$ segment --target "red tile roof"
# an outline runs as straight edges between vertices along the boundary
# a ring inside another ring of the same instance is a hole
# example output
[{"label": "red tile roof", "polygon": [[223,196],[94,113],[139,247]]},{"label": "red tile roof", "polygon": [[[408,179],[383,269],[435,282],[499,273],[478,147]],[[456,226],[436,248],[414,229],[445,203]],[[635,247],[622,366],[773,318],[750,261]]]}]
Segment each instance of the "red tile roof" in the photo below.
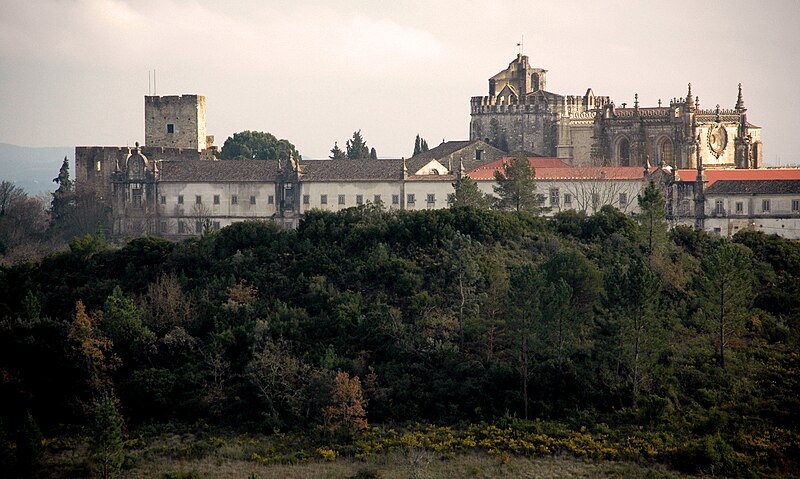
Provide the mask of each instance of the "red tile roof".
[{"label": "red tile roof", "polygon": [[[708,181],[707,186],[711,185],[718,180],[800,180],[800,168],[770,168],[766,169],[706,169],[705,173]],[[697,169],[679,169],[678,174],[682,182],[690,182],[696,180]]]},{"label": "red tile roof", "polygon": [[[643,167],[616,167],[612,166],[602,167],[573,167],[559,159],[555,158],[529,157],[528,160],[531,166],[535,171],[535,178],[547,180],[566,179],[612,179],[639,180],[643,179]],[[496,171],[500,171],[505,163],[510,160],[510,157],[505,157],[495,161],[467,171],[466,175],[475,180],[494,180]]]}]

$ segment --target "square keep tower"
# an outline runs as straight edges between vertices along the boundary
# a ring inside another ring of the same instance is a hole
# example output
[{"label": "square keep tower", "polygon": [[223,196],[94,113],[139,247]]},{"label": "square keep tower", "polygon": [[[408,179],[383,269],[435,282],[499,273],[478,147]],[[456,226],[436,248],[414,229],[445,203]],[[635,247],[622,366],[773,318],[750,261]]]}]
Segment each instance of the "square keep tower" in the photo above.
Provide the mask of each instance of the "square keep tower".
[{"label": "square keep tower", "polygon": [[145,96],[145,145],[149,147],[179,148],[200,151],[207,149],[206,138],[206,101],[204,96],[196,95]]}]

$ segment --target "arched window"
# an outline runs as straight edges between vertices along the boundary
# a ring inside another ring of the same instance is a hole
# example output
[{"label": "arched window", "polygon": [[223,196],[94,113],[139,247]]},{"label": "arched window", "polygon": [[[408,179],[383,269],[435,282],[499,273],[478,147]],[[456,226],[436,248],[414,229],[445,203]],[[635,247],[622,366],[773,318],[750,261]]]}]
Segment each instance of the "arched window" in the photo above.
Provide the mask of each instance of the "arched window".
[{"label": "arched window", "polygon": [[671,139],[665,137],[660,140],[657,147],[659,164],[674,165],[674,160],[673,145]]},{"label": "arched window", "polygon": [[627,138],[622,138],[618,144],[618,158],[620,166],[630,166],[630,144]]}]

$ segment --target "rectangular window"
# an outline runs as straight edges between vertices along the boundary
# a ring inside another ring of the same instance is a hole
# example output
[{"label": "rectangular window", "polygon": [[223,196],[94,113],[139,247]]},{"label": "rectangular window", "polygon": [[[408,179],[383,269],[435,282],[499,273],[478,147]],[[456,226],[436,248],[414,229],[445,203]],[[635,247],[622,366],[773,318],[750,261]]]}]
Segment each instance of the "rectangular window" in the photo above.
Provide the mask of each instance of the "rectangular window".
[{"label": "rectangular window", "polygon": [[310,204],[310,195],[303,195],[303,204],[306,205]]},{"label": "rectangular window", "polygon": [[481,161],[482,160],[483,150],[478,149],[475,153],[475,158],[477,161]]},{"label": "rectangular window", "polygon": [[161,195],[160,198],[160,202],[162,205],[166,204],[166,197],[165,195]]},{"label": "rectangular window", "polygon": [[196,195],[196,204],[202,204],[202,196],[200,195]]},{"label": "rectangular window", "polygon": [[554,207],[558,207],[559,205],[560,197],[560,193],[558,188],[551,188],[550,191],[550,206]]},{"label": "rectangular window", "polygon": [[328,201],[328,196],[324,194],[320,196],[320,203],[324,205],[327,205]]},{"label": "rectangular window", "polygon": [[430,204],[435,204],[436,200],[435,198],[435,194],[427,194],[427,203]]},{"label": "rectangular window", "polygon": [[185,234],[186,232],[186,226],[184,222],[182,221],[178,221],[178,233],[181,234]]},{"label": "rectangular window", "polygon": [[341,205],[345,205],[345,201],[346,199],[345,195],[341,194],[339,195],[338,196],[338,204]]},{"label": "rectangular window", "polygon": [[[274,200],[274,195],[268,195],[268,204],[273,205],[275,201]],[[251,204],[255,204],[254,200]],[[254,198],[256,197],[252,197],[250,198]]]},{"label": "rectangular window", "polygon": [[567,206],[571,206],[572,202],[572,195],[569,193],[565,193],[564,196],[564,205]]},{"label": "rectangular window", "polygon": [[415,194],[408,194],[407,197],[407,204],[414,204],[415,202]]},{"label": "rectangular window", "polygon": [[195,226],[195,232],[198,233],[202,233],[203,231],[203,221],[201,220],[197,220]]},{"label": "rectangular window", "polygon": [[165,221],[161,221],[160,224],[160,232],[163,233],[167,233],[168,227],[168,223]]},{"label": "rectangular window", "polygon": [[762,200],[762,211],[765,212],[769,212],[770,210],[770,201],[769,199],[766,199]]},{"label": "rectangular window", "polygon": [[233,205],[237,205],[238,203],[238,196],[236,195],[232,195],[231,198],[231,204]]},{"label": "rectangular window", "polygon": [[537,201],[539,205],[544,205],[546,200],[546,198],[545,194],[537,194]]},{"label": "rectangular window", "polygon": [[250,197],[250,202],[249,200],[250,205],[255,205],[256,203],[256,196],[252,195]]},{"label": "rectangular window", "polygon": [[213,204],[218,205],[220,204],[220,195],[214,195],[213,198]]},{"label": "rectangular window", "polygon": [[169,134],[173,134],[174,132],[174,124],[167,124],[167,133]]},{"label": "rectangular window", "polygon": [[793,199],[792,202],[791,207],[791,211],[794,212],[800,212],[800,199]]},{"label": "rectangular window", "polygon": [[177,203],[181,205],[184,204],[184,196],[182,195],[178,195],[177,199]]},{"label": "rectangular window", "polygon": [[736,213],[739,214],[743,214],[743,202],[736,202],[735,207]]},{"label": "rectangular window", "polygon": [[598,193],[592,193],[591,196],[591,200],[592,206],[593,208],[597,208],[600,202],[600,197]]},{"label": "rectangular window", "polygon": [[377,194],[379,195],[374,195],[374,203],[377,204],[381,203],[381,195]]},{"label": "rectangular window", "polygon": [[620,208],[624,208],[627,207],[628,203],[627,193],[619,193],[619,197],[618,201],[619,205]]},{"label": "rectangular window", "polygon": [[394,194],[393,196],[392,194],[392,204],[395,205],[399,205],[399,195]]},{"label": "rectangular window", "polygon": [[214,221],[213,223],[213,227],[214,231],[218,231],[221,229],[221,225],[219,221]]},{"label": "rectangular window", "polygon": [[363,203],[363,195],[356,195],[356,204],[358,205],[362,205]]},{"label": "rectangular window", "polygon": [[135,207],[141,207],[142,205],[142,189],[140,188],[136,188],[132,190],[132,205]]},{"label": "rectangular window", "polygon": [[719,199],[715,201],[715,214],[720,215],[724,214],[724,201],[720,199]]}]

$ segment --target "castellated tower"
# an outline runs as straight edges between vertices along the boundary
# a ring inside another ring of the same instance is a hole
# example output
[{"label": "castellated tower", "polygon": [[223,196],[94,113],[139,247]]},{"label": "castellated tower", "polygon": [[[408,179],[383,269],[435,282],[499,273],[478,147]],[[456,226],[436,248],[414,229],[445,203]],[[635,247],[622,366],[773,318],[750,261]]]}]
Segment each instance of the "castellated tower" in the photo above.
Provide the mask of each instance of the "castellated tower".
[{"label": "castellated tower", "polygon": [[179,96],[145,96],[145,147],[179,148],[200,151],[205,150],[208,145],[206,134],[206,100],[204,96],[196,95],[183,95]]}]

